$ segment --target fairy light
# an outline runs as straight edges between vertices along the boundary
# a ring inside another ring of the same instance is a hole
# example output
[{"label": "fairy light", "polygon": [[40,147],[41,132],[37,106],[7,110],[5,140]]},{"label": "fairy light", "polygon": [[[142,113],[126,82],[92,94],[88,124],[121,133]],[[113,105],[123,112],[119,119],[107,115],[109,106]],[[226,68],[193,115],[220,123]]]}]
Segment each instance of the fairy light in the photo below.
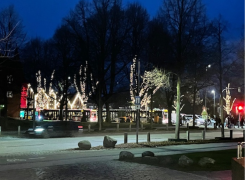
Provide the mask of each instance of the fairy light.
[{"label": "fairy light", "polygon": [[[44,77],[44,85],[42,89],[41,78],[41,71],[36,72],[37,88],[37,93],[35,96],[35,107],[39,109],[55,109],[59,108],[61,100],[65,97],[62,94],[57,100],[57,96],[52,86],[52,81],[54,77],[55,70],[54,70],[51,75],[51,81],[49,85],[49,91],[47,95],[46,90],[46,85],[47,81]],[[80,78],[79,77],[80,83],[80,88],[81,92],[79,91],[79,87],[77,86],[76,73],[74,76],[74,85],[76,89],[77,92],[73,101],[67,100],[68,106],[72,109],[76,107],[76,104],[81,104],[81,108],[82,108],[86,107],[85,103],[88,101],[88,97],[93,93],[89,92],[87,96],[86,91],[86,84],[87,76],[86,78],[87,72],[88,64],[86,61],[86,65],[84,68],[81,64],[79,72]],[[95,86],[93,86],[93,90],[95,91]],[[91,75],[91,79],[93,80],[92,73]],[[62,88],[61,84],[59,84],[60,88]]]},{"label": "fairy light", "polygon": [[41,89],[41,71],[39,70],[37,74],[36,72],[36,76],[37,80],[36,78],[37,82],[37,92],[40,87]]},{"label": "fairy light", "polygon": [[48,109],[49,107],[49,97],[45,92],[43,88],[39,88],[38,91],[38,92],[35,96],[35,98],[36,108],[41,109]]},{"label": "fairy light", "polygon": [[77,107],[75,104],[76,102],[77,101],[81,103],[83,109],[84,102],[83,104],[83,100],[80,93],[78,92],[77,91],[75,98],[71,104],[71,109],[72,109],[75,107],[73,106]]},{"label": "fairy light", "polygon": [[53,89],[50,91],[49,92],[49,109],[56,109],[56,94]]},{"label": "fairy light", "polygon": [[52,81],[54,77],[55,70],[54,69],[51,75],[50,82],[49,91],[50,93],[53,89],[52,88]]},{"label": "fairy light", "polygon": [[231,105],[230,87],[230,83],[228,83],[228,87],[226,87],[226,97],[223,97],[224,101],[225,99],[226,105],[225,107],[223,104],[223,107],[227,114],[231,114],[230,113],[233,107],[234,101],[235,103],[236,98],[235,97],[233,101]]},{"label": "fairy light", "polygon": [[[141,97],[141,101],[140,103],[141,107],[145,106],[146,108],[151,99],[151,95],[148,95],[148,91],[151,90],[153,90],[153,94],[155,94],[159,88],[163,87],[167,88],[170,87],[169,81],[169,77],[163,72],[160,70],[156,68],[151,71],[145,71],[143,75],[142,77],[141,75],[142,82],[140,88],[139,96]],[[130,67],[130,97],[133,104],[135,103],[136,88],[133,87],[135,87],[137,83],[136,68],[136,58],[133,58],[133,63]]]},{"label": "fairy light", "polygon": [[44,90],[46,93],[46,78],[44,78]]}]

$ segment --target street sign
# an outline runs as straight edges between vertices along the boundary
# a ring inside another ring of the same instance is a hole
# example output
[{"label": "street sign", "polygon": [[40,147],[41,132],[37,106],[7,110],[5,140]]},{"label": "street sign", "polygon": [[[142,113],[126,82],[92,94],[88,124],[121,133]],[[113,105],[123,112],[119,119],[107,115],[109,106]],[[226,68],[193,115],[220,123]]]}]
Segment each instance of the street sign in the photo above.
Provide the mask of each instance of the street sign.
[{"label": "street sign", "polygon": [[12,75],[8,75],[7,77],[7,81],[10,85],[13,81],[13,79]]},{"label": "street sign", "polygon": [[7,91],[7,96],[8,98],[12,98],[13,96],[13,95],[12,91]]},{"label": "street sign", "polygon": [[141,101],[140,97],[141,96],[135,96],[135,105],[140,105],[140,99]]},{"label": "street sign", "polygon": [[140,109],[140,105],[135,105],[136,109]]}]

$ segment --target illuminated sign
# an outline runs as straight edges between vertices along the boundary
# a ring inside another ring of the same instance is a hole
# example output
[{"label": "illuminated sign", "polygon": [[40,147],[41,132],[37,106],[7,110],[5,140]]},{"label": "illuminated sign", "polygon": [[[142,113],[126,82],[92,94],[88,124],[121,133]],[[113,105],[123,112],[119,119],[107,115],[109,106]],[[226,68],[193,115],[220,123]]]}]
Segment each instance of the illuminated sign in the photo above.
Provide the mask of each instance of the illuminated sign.
[{"label": "illuminated sign", "polygon": [[22,84],[21,94],[20,103],[20,108],[27,108],[27,91],[28,87],[27,83],[23,83],[25,84]]},{"label": "illuminated sign", "polygon": [[24,111],[20,111],[20,117],[23,118],[24,118],[25,114],[25,112]]}]

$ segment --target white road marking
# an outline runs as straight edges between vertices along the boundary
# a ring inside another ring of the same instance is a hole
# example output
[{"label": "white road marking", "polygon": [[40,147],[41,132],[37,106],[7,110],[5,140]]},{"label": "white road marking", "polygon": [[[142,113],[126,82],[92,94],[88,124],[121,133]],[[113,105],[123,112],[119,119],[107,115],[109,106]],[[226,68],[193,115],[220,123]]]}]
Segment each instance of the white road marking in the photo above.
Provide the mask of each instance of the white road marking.
[{"label": "white road marking", "polygon": [[26,161],[26,159],[7,159],[7,162],[17,162]]},{"label": "white road marking", "polygon": [[35,158],[28,158],[31,159],[44,159],[46,157],[37,157]]}]

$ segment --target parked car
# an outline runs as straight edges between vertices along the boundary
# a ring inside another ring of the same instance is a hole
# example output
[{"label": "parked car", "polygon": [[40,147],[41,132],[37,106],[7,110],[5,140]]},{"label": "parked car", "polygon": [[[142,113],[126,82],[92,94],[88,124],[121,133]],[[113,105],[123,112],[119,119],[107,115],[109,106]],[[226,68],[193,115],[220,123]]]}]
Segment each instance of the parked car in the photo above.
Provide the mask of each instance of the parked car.
[{"label": "parked car", "polygon": [[[200,117],[198,116],[200,115],[195,115],[195,126],[199,126],[203,124],[204,124],[205,121],[206,120]],[[189,126],[193,126],[193,115],[191,114],[186,114],[185,117],[186,122],[189,123]]]},{"label": "parked car", "polygon": [[[207,122],[207,126],[213,126],[216,122],[215,120],[211,118],[207,119],[202,118],[201,115],[195,115],[195,126],[205,125],[206,120]],[[185,115],[189,123],[189,126],[193,126],[193,115],[187,114],[189,115]]]}]

